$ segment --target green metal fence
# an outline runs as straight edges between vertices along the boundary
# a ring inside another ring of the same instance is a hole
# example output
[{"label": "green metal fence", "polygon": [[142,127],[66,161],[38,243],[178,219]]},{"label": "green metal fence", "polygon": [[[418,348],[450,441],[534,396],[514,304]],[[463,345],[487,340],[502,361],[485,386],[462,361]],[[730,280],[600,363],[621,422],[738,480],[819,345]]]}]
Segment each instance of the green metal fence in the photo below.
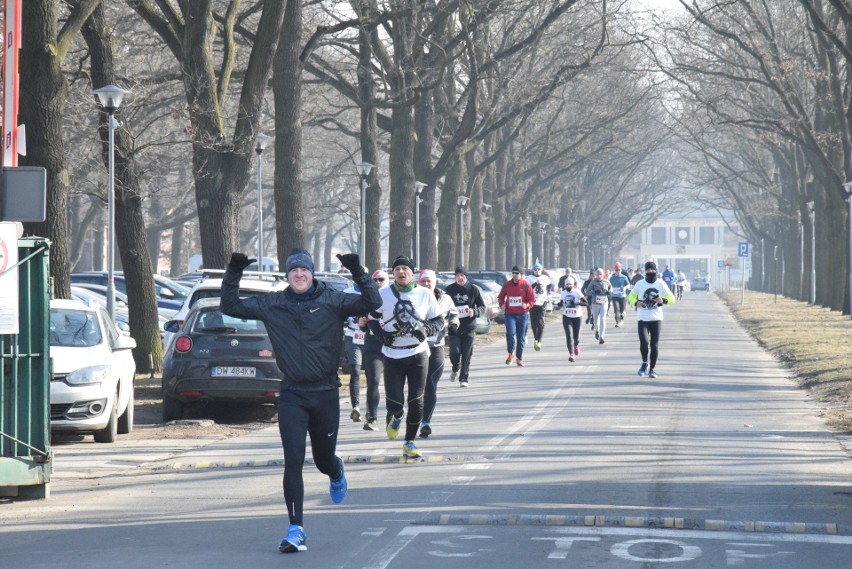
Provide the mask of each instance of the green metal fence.
[{"label": "green metal fence", "polygon": [[18,263],[0,274],[0,287],[4,287],[4,279],[14,270],[18,270],[19,308],[19,334],[0,335],[0,426],[0,495],[22,498],[48,498],[52,458],[49,443],[49,391],[50,387],[49,326],[49,241],[41,238],[18,239]]}]

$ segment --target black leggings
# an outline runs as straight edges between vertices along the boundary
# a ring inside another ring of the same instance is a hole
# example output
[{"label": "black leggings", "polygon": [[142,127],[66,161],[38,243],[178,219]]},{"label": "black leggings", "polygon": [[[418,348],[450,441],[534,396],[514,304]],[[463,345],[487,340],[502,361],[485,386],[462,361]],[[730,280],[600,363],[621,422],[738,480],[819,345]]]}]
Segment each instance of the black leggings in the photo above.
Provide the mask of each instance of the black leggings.
[{"label": "black leggings", "polygon": [[[640,352],[643,362],[649,362],[649,368],[654,370],[658,357],[658,345],[660,336],[662,321],[638,321],[638,331],[640,343]],[[650,349],[650,362],[649,359],[649,347]]]},{"label": "black leggings", "polygon": [[458,371],[460,381],[469,379],[469,368],[472,355],[475,338],[475,330],[463,333],[458,332],[453,336],[449,336],[450,358],[453,371]]},{"label": "black leggings", "polygon": [[279,430],[284,452],[285,461],[283,483],[286,504],[291,525],[303,525],[304,482],[302,474],[306,451],[306,435],[310,435],[312,455],[316,466],[319,471],[333,479],[339,479],[341,475],[340,463],[335,454],[340,415],[339,396],[338,389],[329,389],[321,391],[281,391],[278,404]]},{"label": "black leggings", "polygon": [[444,350],[443,346],[430,346],[431,352],[429,360],[427,378],[425,386],[423,415],[422,422],[427,423],[431,422],[432,415],[436,406],[437,400],[437,386],[444,370]]},{"label": "black leggings", "polygon": [[542,339],[545,323],[544,305],[533,305],[530,310],[530,323],[534,336],[534,340],[539,341]]},{"label": "black leggings", "polygon": [[617,297],[613,296],[611,300],[612,303],[615,308],[614,313],[616,323],[620,323],[623,319],[622,314],[625,310],[625,297]]},{"label": "black leggings", "polygon": [[573,355],[575,347],[579,344],[579,338],[582,321],[582,317],[567,317],[563,315],[562,323],[564,328],[569,355]]},{"label": "black leggings", "polygon": [[430,354],[428,350],[408,357],[397,359],[391,358],[386,356],[384,362],[384,382],[386,398],[387,423],[394,417],[401,417],[405,410],[405,388],[407,383],[408,389],[406,426],[405,441],[411,441],[415,439],[422,419],[424,399],[424,389],[426,384]]},{"label": "black leggings", "polygon": [[383,369],[383,356],[381,351],[376,351],[369,348],[365,348],[363,356],[367,387],[367,395],[366,399],[367,403],[366,416],[367,421],[373,421],[377,420],[378,407],[380,402],[380,389],[381,377]]}]

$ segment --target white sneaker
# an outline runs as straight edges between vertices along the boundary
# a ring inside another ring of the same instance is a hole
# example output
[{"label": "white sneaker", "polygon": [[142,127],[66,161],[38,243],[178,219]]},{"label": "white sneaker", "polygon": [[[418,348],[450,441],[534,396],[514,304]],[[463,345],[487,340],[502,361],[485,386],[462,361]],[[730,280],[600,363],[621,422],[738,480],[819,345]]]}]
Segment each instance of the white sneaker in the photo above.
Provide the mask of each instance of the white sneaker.
[{"label": "white sneaker", "polygon": [[360,422],[361,418],[361,414],[360,409],[356,406],[352,408],[350,415],[350,417],[353,422]]},{"label": "white sneaker", "polygon": [[451,382],[455,382],[457,378],[458,372],[454,370],[452,370],[450,376],[450,380]]}]

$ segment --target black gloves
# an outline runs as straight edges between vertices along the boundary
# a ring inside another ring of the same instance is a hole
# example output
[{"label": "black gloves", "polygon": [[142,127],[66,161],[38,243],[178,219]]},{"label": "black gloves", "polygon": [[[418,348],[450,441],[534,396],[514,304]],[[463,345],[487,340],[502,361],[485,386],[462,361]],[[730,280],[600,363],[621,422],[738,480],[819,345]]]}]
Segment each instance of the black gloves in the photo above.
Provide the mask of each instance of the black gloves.
[{"label": "black gloves", "polygon": [[234,252],[231,256],[229,267],[234,269],[239,272],[241,272],[247,267],[256,262],[256,259],[247,257],[244,253]]},{"label": "black gloves", "polygon": [[427,339],[428,335],[428,332],[423,322],[415,319],[412,323],[412,329],[411,336],[421,342]]},{"label": "black gloves", "polygon": [[366,273],[360,263],[359,255],[354,253],[349,253],[344,255],[338,254],[337,257],[340,261],[342,266],[349,270],[353,277],[355,278]]},{"label": "black gloves", "polygon": [[458,325],[454,323],[451,323],[448,327],[448,335],[452,336],[456,335],[458,327]]}]

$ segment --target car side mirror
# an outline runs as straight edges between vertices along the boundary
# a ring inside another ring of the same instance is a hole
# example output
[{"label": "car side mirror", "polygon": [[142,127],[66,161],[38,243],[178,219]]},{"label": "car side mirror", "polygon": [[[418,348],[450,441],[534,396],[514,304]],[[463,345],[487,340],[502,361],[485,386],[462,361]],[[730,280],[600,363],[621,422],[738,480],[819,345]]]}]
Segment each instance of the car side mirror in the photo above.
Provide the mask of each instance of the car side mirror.
[{"label": "car side mirror", "polygon": [[171,290],[166,288],[162,288],[159,293],[159,296],[165,299],[174,299],[175,297],[175,293]]},{"label": "car side mirror", "polygon": [[164,328],[166,332],[176,333],[180,330],[181,321],[177,320],[170,320],[165,323]]},{"label": "car side mirror", "polygon": [[132,349],[136,348],[137,344],[135,340],[131,337],[127,336],[121,336],[116,339],[113,348],[116,350],[123,350]]}]

